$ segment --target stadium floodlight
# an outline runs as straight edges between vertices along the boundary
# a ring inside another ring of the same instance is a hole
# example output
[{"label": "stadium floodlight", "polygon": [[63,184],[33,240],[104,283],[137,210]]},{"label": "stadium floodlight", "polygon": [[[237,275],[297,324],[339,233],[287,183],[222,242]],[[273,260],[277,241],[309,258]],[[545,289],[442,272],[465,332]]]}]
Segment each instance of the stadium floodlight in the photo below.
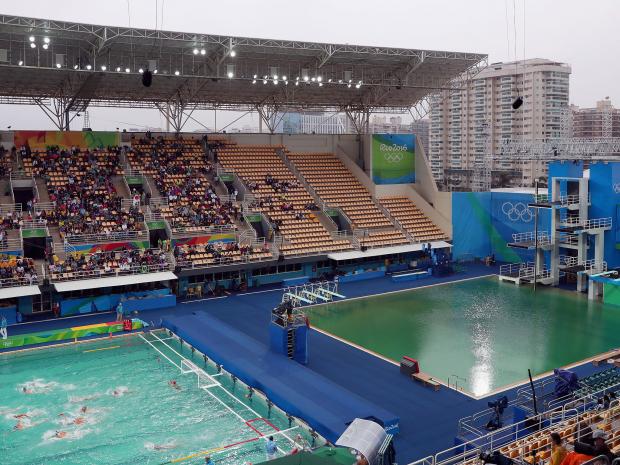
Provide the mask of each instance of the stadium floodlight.
[{"label": "stadium floodlight", "polygon": [[319,84],[319,87],[322,87],[323,85],[323,84],[321,81]]},{"label": "stadium floodlight", "polygon": [[263,84],[266,85],[267,84],[267,80],[265,79],[263,79]]},{"label": "stadium floodlight", "polygon": [[204,56],[205,54],[206,56],[206,51],[204,48],[200,50],[200,54]]},{"label": "stadium floodlight", "polygon": [[76,70],[78,69],[78,65],[76,64],[74,64],[73,69]]},{"label": "stadium floodlight", "polygon": [[21,59],[18,63],[18,66],[23,66],[23,62]]},{"label": "stadium floodlight", "polygon": [[30,43],[30,47],[34,49],[35,47],[36,49],[36,43],[32,42]]},{"label": "stadium floodlight", "polygon": [[252,84],[256,84],[257,80],[256,82],[256,79],[253,79],[252,82]]},{"label": "stadium floodlight", "polygon": [[287,77],[288,76],[284,75],[283,74],[282,79],[285,83],[287,81]]},{"label": "stadium floodlight", "polygon": [[277,85],[278,84],[278,80],[276,79],[274,79],[273,82],[274,85]]},{"label": "stadium floodlight", "polygon": [[235,72],[234,74],[235,68],[233,64],[227,64],[227,75],[229,79],[233,78],[235,74]]},{"label": "stadium floodlight", "polygon": [[361,83],[360,85],[359,83],[355,85],[355,88],[358,89],[361,87]]},{"label": "stadium floodlight", "polygon": [[34,36],[30,36],[29,39],[30,42],[35,42],[35,40],[36,40]]},{"label": "stadium floodlight", "polygon": [[296,81],[299,81],[300,79],[300,78],[298,75],[296,78]]},{"label": "stadium floodlight", "polygon": [[44,43],[49,44],[50,42],[50,38],[48,37],[44,37]]},{"label": "stadium floodlight", "polygon": [[116,72],[120,72],[121,70],[120,66],[119,68],[118,66],[116,69]]},{"label": "stadium floodlight", "polygon": [[143,68],[141,68],[137,71],[141,74],[143,74],[144,71]]},{"label": "stadium floodlight", "polygon": [[332,80],[330,77],[328,80],[328,83],[331,83],[332,81]]},{"label": "stadium floodlight", "polygon": [[317,80],[319,83],[322,82],[322,78],[323,77],[319,76],[318,75]]},{"label": "stadium floodlight", "polygon": [[338,81],[339,84],[342,84],[343,82],[342,78],[341,80],[340,78]]},{"label": "stadium floodlight", "polygon": [[155,74],[159,73],[158,72],[158,70],[156,69],[152,72]]},{"label": "stadium floodlight", "polygon": [[63,66],[59,63],[56,63],[56,67],[59,69]]},{"label": "stadium floodlight", "polygon": [[181,73],[177,70],[175,70],[174,74],[177,76],[181,75],[179,74]]},{"label": "stadium floodlight", "polygon": [[42,45],[43,49],[47,50],[49,48],[49,44],[47,43],[45,43]]},{"label": "stadium floodlight", "polygon": [[253,79],[257,79],[257,75],[255,73],[253,76]]},{"label": "stadium floodlight", "polygon": [[295,84],[297,87],[299,85],[299,81],[296,81]]},{"label": "stadium floodlight", "polygon": [[228,78],[232,78],[234,77],[234,73],[232,72],[228,72],[227,74]]},{"label": "stadium floodlight", "polygon": [[317,81],[316,80],[316,77],[312,77],[311,80],[313,82]]},{"label": "stadium floodlight", "polygon": [[273,79],[277,81],[279,77],[277,74],[274,74],[273,77]]},{"label": "stadium floodlight", "polygon": [[309,77],[308,76],[304,76],[304,81],[307,82],[309,81]]},{"label": "stadium floodlight", "polygon": [[236,55],[236,51],[233,49],[231,49],[230,54],[230,56],[234,58]]},{"label": "stadium floodlight", "polygon": [[130,68],[125,68],[125,72],[128,73],[131,71]]},{"label": "stadium floodlight", "polygon": [[87,70],[91,70],[92,68],[92,67],[89,63],[86,67]]},{"label": "stadium floodlight", "polygon": [[193,49],[193,54],[196,55],[200,54],[199,53],[199,50],[196,48]]},{"label": "stadium floodlight", "polygon": [[106,71],[107,69],[106,65],[101,65],[100,69],[102,70],[100,71]]},{"label": "stadium floodlight", "polygon": [[352,86],[350,82],[347,86],[348,88],[352,88],[350,87]]}]

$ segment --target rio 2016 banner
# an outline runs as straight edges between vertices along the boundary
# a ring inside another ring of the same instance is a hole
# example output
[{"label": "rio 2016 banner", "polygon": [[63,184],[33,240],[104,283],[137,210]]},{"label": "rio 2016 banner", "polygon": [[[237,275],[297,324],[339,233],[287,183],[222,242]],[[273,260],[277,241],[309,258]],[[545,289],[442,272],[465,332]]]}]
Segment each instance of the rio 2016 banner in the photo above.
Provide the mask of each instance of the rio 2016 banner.
[{"label": "rio 2016 banner", "polygon": [[403,184],[415,182],[415,135],[411,134],[373,134],[371,137],[371,161],[372,179],[375,184]]},{"label": "rio 2016 banner", "polygon": [[88,131],[14,131],[14,144],[17,148],[28,145],[32,150],[44,150],[48,147],[55,146],[62,148],[78,147],[84,149],[104,148],[110,146],[118,146],[120,138],[118,132]]}]

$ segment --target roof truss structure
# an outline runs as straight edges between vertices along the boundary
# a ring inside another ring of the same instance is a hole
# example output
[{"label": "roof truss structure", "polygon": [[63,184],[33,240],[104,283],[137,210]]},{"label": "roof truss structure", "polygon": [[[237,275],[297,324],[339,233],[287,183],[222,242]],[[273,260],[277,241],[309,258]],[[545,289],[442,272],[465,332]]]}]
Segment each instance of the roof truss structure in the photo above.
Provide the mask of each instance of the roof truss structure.
[{"label": "roof truss structure", "polygon": [[[268,104],[289,111],[323,111],[405,113],[422,116],[428,111],[428,95],[446,89],[452,89],[460,77],[475,74],[487,64],[487,56],[482,54],[251,38],[97,25],[5,15],[0,15],[0,103],[34,104],[52,107],[55,99],[65,99],[65,113],[84,111],[88,106],[142,108],[180,107],[176,112],[212,109],[251,111]],[[142,86],[140,68],[154,73],[151,87]],[[45,38],[50,40],[44,49]]]}]

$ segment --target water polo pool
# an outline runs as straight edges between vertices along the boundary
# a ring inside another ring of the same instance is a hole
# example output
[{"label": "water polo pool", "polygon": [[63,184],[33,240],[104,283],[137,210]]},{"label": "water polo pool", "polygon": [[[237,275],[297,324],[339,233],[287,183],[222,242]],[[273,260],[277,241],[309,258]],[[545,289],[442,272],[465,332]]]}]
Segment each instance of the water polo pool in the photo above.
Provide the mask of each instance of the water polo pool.
[{"label": "water polo pool", "polygon": [[404,355],[420,360],[421,370],[442,381],[461,387],[475,396],[482,396],[502,387],[525,380],[528,368],[536,375],[595,356],[620,345],[620,308],[590,301],[584,295],[560,289],[539,287],[537,293],[530,287],[518,287],[509,283],[500,283],[495,276],[314,306],[307,309],[312,326],[397,362]]},{"label": "water polo pool", "polygon": [[[270,408],[258,394],[247,397],[249,389],[223,371],[219,374],[216,367],[163,331],[151,333],[0,355],[0,453],[3,465],[76,464],[162,464],[166,463],[193,464],[204,463],[204,457],[209,454],[216,463],[236,464],[257,463],[265,460],[264,437],[273,434],[282,454],[291,451],[297,434],[302,434],[305,443],[312,444],[312,436],[294,420],[291,425],[285,413],[274,407]],[[174,379],[180,390],[169,384]],[[315,439],[316,447],[323,444]]]}]

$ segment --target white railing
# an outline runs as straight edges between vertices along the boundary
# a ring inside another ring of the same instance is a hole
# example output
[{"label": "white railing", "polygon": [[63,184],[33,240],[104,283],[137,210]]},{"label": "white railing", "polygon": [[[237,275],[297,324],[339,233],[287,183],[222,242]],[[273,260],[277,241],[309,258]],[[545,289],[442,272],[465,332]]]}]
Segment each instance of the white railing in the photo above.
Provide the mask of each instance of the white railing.
[{"label": "white railing", "polygon": [[146,229],[144,230],[120,231],[114,231],[96,234],[83,234],[79,235],[67,234],[65,236],[66,241],[71,244],[108,243],[106,242],[133,240],[148,240],[148,237]]},{"label": "white railing", "polygon": [[128,211],[132,208],[140,208],[141,204],[141,200],[138,201],[138,205],[134,207],[133,199],[128,199],[122,198],[121,201],[121,208],[124,210]]},{"label": "white railing", "polygon": [[[512,234],[513,243],[535,242],[535,233],[532,231],[526,232]],[[537,235],[539,240],[537,241],[539,245],[547,245],[551,243],[551,238],[548,232],[544,231],[539,231]]]},{"label": "white railing", "polygon": [[47,270],[50,277],[53,282],[88,279],[97,279],[107,277],[112,277],[169,271],[172,271],[172,265],[168,259],[168,255],[166,253],[167,259],[165,263],[149,264],[133,264],[127,269],[122,270],[118,268],[107,270],[102,269],[70,271],[56,271],[52,272]]},{"label": "white railing", "polygon": [[559,243],[567,245],[577,245],[579,240],[579,239],[578,235],[565,233],[561,233],[559,236]]},{"label": "white railing", "polygon": [[22,229],[47,229],[47,221],[42,219],[35,219],[33,220],[29,220],[31,221],[26,220],[22,222]]},{"label": "white railing", "polygon": [[583,223],[583,227],[588,230],[591,229],[599,229],[610,228],[612,225],[612,217],[607,217],[604,218],[589,219]]},{"label": "white railing", "polygon": [[0,252],[9,250],[13,251],[18,250],[22,250],[22,241],[21,239],[11,238],[7,238],[1,241],[0,242]]},{"label": "white railing", "polygon": [[160,212],[153,212],[150,207],[146,206],[146,212],[144,213],[145,221],[165,221],[166,219],[162,213]]},{"label": "white railing", "polygon": [[572,256],[560,255],[559,258],[559,266],[573,267],[577,266],[579,262],[579,258],[576,256]]},{"label": "white railing", "polygon": [[152,197],[149,201],[149,205],[151,208],[166,207],[170,204],[168,198],[162,197]]},{"label": "white railing", "polygon": [[519,272],[524,265],[523,263],[511,263],[513,264],[508,264],[500,265],[500,270],[499,272],[500,276],[509,276],[513,277],[519,274]]},{"label": "white railing", "polygon": [[594,259],[588,259],[583,264],[584,269],[583,271],[587,273],[597,272],[603,272],[607,271],[607,262],[605,261],[600,262]]},{"label": "white railing", "polygon": [[[239,243],[242,244],[250,243],[258,241],[257,240],[257,235],[256,230],[252,227],[250,225],[249,229],[245,230],[239,234],[238,239]],[[264,238],[262,238],[263,242],[264,244]]]},{"label": "white railing", "polygon": [[42,211],[47,211],[54,210],[56,206],[54,202],[39,202],[37,203],[36,203],[34,208],[36,213],[37,212]]},{"label": "white railing", "polygon": [[20,277],[8,278],[0,279],[0,289],[4,288],[24,286],[35,285],[39,284],[39,279],[36,273],[32,274],[30,278]]},{"label": "white railing", "polygon": [[170,222],[171,229],[174,236],[178,238],[187,237],[194,237],[206,234],[221,234],[236,233],[236,228],[234,224],[215,226],[175,226],[173,222]]},{"label": "white railing", "polygon": [[22,205],[20,204],[1,204],[0,207],[0,214],[1,216],[5,216],[9,214],[15,214],[18,216],[20,216],[22,212]]},{"label": "white railing", "polygon": [[269,261],[275,259],[271,251],[265,250],[265,252],[270,252],[270,257],[261,257],[252,254],[232,256],[225,255],[215,258],[210,258],[208,263],[201,263],[199,264],[191,260],[184,260],[180,258],[177,258],[176,263],[179,268],[184,269],[196,269],[220,266],[229,266],[243,264],[254,263],[264,261]]}]

